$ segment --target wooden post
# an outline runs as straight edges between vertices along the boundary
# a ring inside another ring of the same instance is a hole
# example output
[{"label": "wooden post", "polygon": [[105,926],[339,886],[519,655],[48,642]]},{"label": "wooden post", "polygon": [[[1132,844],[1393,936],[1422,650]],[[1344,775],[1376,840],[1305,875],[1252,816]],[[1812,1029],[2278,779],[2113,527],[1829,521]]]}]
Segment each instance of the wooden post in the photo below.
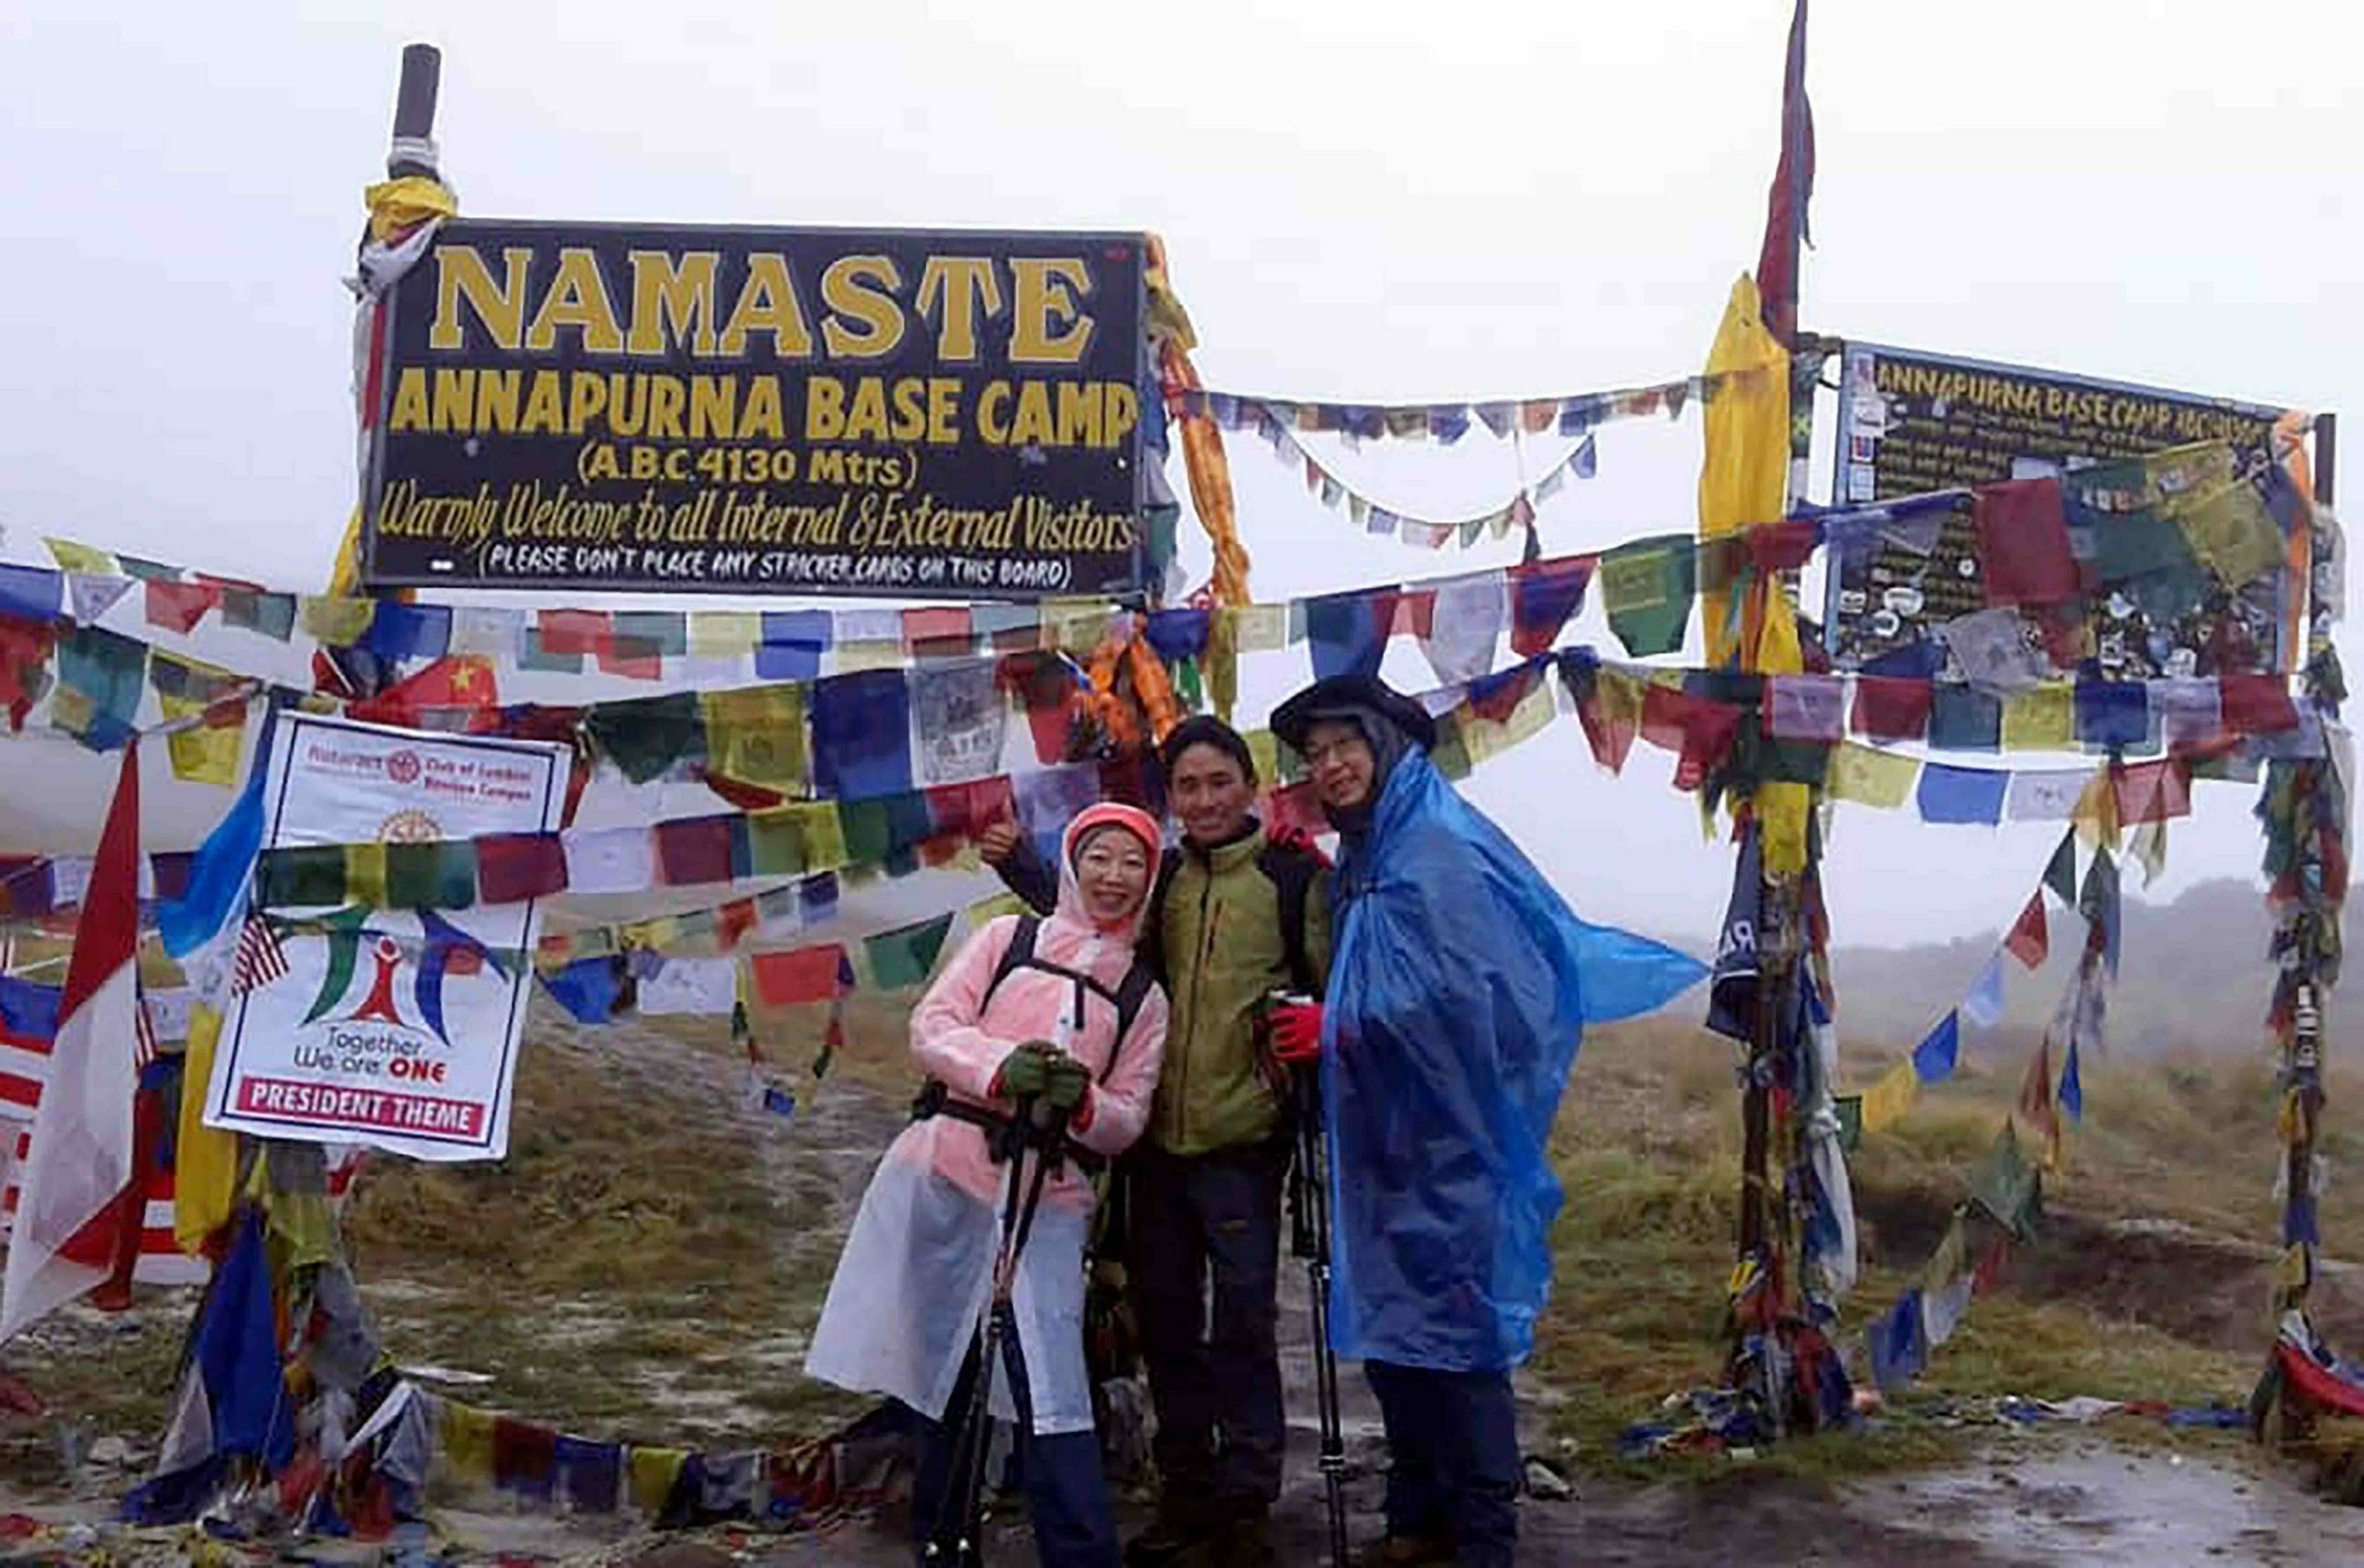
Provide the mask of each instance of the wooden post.
[{"label": "wooden post", "polygon": [[440,54],[436,45],[412,42],[403,52],[387,168],[389,178],[411,176],[440,177],[432,136],[440,88]]}]

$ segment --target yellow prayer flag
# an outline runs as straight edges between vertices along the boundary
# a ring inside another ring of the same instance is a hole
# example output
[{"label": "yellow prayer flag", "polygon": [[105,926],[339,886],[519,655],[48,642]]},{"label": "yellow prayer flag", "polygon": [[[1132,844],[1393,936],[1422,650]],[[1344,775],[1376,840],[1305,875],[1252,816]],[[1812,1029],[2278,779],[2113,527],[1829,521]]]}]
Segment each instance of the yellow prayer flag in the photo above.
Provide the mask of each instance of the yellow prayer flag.
[{"label": "yellow prayer flag", "polygon": [[850,673],[871,669],[900,668],[906,662],[900,641],[869,640],[835,644],[836,670],[839,673]]},{"label": "yellow prayer flag", "polygon": [[1236,705],[1238,641],[1236,617],[1231,609],[1218,609],[1211,619],[1208,642],[1201,662],[1207,699],[1217,717],[1229,723]]},{"label": "yellow prayer flag", "polygon": [[723,777],[742,782],[787,790],[802,790],[808,778],[804,702],[802,689],[785,684],[701,693],[709,768]]},{"label": "yellow prayer flag", "polygon": [[1500,722],[1480,716],[1465,705],[1454,711],[1463,744],[1472,766],[1485,763],[1544,730],[1557,715],[1550,678],[1538,675],[1530,690]]},{"label": "yellow prayer flag", "polygon": [[978,901],[969,906],[965,912],[969,928],[972,933],[1004,915],[1019,916],[1027,913],[1027,905],[1015,893],[1003,893]]},{"label": "yellow prayer flag", "polygon": [[[1756,283],[1744,274],[1734,283],[1706,368],[1714,388],[1703,415],[1705,452],[1698,489],[1699,530],[1702,539],[1718,539],[1753,525],[1777,523],[1783,515],[1790,459],[1789,356],[1763,323]],[[1707,664],[1719,668],[1733,660],[1740,629],[1731,622],[1729,598],[1718,584],[1700,584]],[[1766,635],[1755,652],[1791,657],[1795,649],[1794,623],[1790,623],[1785,645],[1768,615]],[[1765,595],[1768,601],[1782,600],[1779,592]]]},{"label": "yellow prayer flag", "polygon": [[1844,739],[1833,749],[1826,782],[1827,791],[1833,800],[1849,801],[1884,810],[1900,809],[1910,797],[1922,764],[1914,757]]},{"label": "yellow prayer flag", "polygon": [[496,1417],[493,1413],[445,1398],[439,1402],[439,1443],[448,1474],[455,1480],[476,1487],[489,1486],[493,1479],[494,1429]]},{"label": "yellow prayer flag", "polygon": [[844,867],[848,859],[848,850],[838,806],[834,802],[799,802],[784,808],[797,819],[804,853],[804,871],[807,874]]},{"label": "yellow prayer flag", "polygon": [[388,889],[386,845],[376,842],[350,844],[346,850],[346,893],[350,899],[372,909],[383,909],[386,905]]},{"label": "yellow prayer flag", "polygon": [[685,1450],[634,1446],[626,1449],[626,1466],[632,1501],[641,1511],[653,1514],[662,1511],[689,1456]]},{"label": "yellow prayer flag", "polygon": [[1881,1131],[1899,1123],[1916,1103],[1920,1090],[1920,1080],[1911,1059],[1907,1057],[1897,1064],[1863,1094],[1862,1104],[1862,1120],[1865,1132]]},{"label": "yellow prayer flag", "polygon": [[1763,874],[1769,878],[1785,878],[1800,874],[1805,867],[1807,845],[1807,821],[1811,812],[1813,792],[1809,785],[1791,781],[1769,781],[1759,785],[1754,801],[1760,826]]},{"label": "yellow prayer flag", "polygon": [[2104,846],[2114,855],[2117,851],[2119,832],[2116,786],[2110,767],[2098,768],[2072,810],[2072,820],[2081,841],[2090,850]]},{"label": "yellow prayer flag", "polygon": [[1280,744],[1276,736],[1269,730],[1258,730],[1248,733],[1244,738],[1260,784],[1270,788],[1279,782],[1281,767]]},{"label": "yellow prayer flag", "polygon": [[1041,606],[1039,623],[1040,647],[1086,653],[1097,647],[1107,632],[1109,610],[1104,602],[1093,601],[1049,600]]},{"label": "yellow prayer flag", "polygon": [[235,1133],[205,1126],[202,1116],[223,1020],[220,1010],[201,1001],[191,1008],[176,1128],[174,1223],[175,1242],[186,1254],[199,1255],[208,1240],[229,1223],[234,1207],[239,1143]]},{"label": "yellow prayer flag", "polygon": [[374,622],[377,601],[366,598],[322,596],[303,596],[299,601],[300,620],[305,633],[325,645],[348,646],[359,640]]},{"label": "yellow prayer flag", "polygon": [[2001,742],[2006,751],[2041,750],[2067,751],[2075,749],[2074,686],[2067,682],[2047,682],[2011,694],[2002,705]]},{"label": "yellow prayer flag", "polygon": [[[244,730],[244,719],[236,726],[215,728],[199,726],[169,735],[166,745],[175,778],[229,788],[235,783]],[[191,717],[204,711],[208,705],[191,698],[159,694],[163,718],[168,721]]]},{"label": "yellow prayer flag", "polygon": [[111,553],[75,541],[48,537],[44,541],[58,567],[66,572],[96,575],[120,575],[120,564]]},{"label": "yellow prayer flag", "polygon": [[746,655],[761,642],[761,617],[759,611],[692,611],[689,620],[688,645],[691,655],[706,657],[724,658]]}]

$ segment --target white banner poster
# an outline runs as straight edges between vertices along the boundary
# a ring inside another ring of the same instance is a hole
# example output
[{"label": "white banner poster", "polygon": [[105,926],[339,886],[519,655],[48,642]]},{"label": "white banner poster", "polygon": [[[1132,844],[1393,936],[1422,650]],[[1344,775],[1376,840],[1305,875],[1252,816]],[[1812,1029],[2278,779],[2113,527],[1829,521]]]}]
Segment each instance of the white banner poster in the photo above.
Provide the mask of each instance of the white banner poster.
[{"label": "white banner poster", "polygon": [[[250,989],[229,997],[203,1117],[207,1124],[265,1137],[328,1143],[361,1143],[440,1163],[503,1157],[520,1028],[528,999],[538,907],[531,900],[464,910],[372,910],[360,903],[273,910],[273,915],[328,922],[332,929],[284,934],[285,967],[265,966]],[[562,808],[566,752],[554,743],[426,734],[310,715],[283,713],[278,718],[265,793],[265,847],[417,842],[555,829]]]}]

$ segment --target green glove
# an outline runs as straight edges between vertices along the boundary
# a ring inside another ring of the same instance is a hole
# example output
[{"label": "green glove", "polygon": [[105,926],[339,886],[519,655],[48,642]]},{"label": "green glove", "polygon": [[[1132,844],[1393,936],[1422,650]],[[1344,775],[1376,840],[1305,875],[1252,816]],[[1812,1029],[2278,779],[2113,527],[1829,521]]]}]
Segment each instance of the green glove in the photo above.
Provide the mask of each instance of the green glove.
[{"label": "green glove", "polygon": [[1047,1047],[1039,1043],[1028,1043],[1013,1049],[1004,1059],[995,1075],[995,1091],[999,1094],[1016,1101],[1039,1097],[1044,1094],[1051,1063],[1055,1059]]},{"label": "green glove", "polygon": [[1044,1102],[1059,1111],[1071,1114],[1081,1105],[1091,1085],[1091,1074],[1080,1062],[1064,1054],[1048,1056],[1044,1070],[1044,1085],[1041,1092]]}]

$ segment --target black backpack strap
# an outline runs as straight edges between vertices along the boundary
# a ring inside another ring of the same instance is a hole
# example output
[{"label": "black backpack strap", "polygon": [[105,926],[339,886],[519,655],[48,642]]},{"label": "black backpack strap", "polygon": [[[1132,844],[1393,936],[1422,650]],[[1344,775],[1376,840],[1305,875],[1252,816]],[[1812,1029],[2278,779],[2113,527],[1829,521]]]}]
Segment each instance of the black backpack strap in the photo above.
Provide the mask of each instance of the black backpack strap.
[{"label": "black backpack strap", "polygon": [[1308,995],[1320,995],[1321,987],[1313,971],[1307,941],[1306,926],[1311,887],[1322,869],[1316,859],[1287,844],[1267,842],[1258,855],[1259,869],[1275,887],[1286,967],[1294,988]]},{"label": "black backpack strap", "polygon": [[1106,1065],[1098,1080],[1104,1084],[1115,1068],[1124,1043],[1150,990],[1157,983],[1152,970],[1138,958],[1120,983],[1114,998],[1117,1018],[1117,1027]]},{"label": "black backpack strap", "polygon": [[1144,910],[1140,935],[1136,946],[1137,959],[1155,977],[1165,973],[1163,937],[1163,918],[1165,903],[1182,862],[1182,851],[1169,848],[1162,855],[1159,869]]},{"label": "black backpack strap", "polygon": [[1039,917],[1031,913],[1019,915],[1009,942],[998,961],[986,991],[979,1005],[980,1014],[1007,977],[1021,968],[1033,967],[1035,946],[1041,922]]}]

